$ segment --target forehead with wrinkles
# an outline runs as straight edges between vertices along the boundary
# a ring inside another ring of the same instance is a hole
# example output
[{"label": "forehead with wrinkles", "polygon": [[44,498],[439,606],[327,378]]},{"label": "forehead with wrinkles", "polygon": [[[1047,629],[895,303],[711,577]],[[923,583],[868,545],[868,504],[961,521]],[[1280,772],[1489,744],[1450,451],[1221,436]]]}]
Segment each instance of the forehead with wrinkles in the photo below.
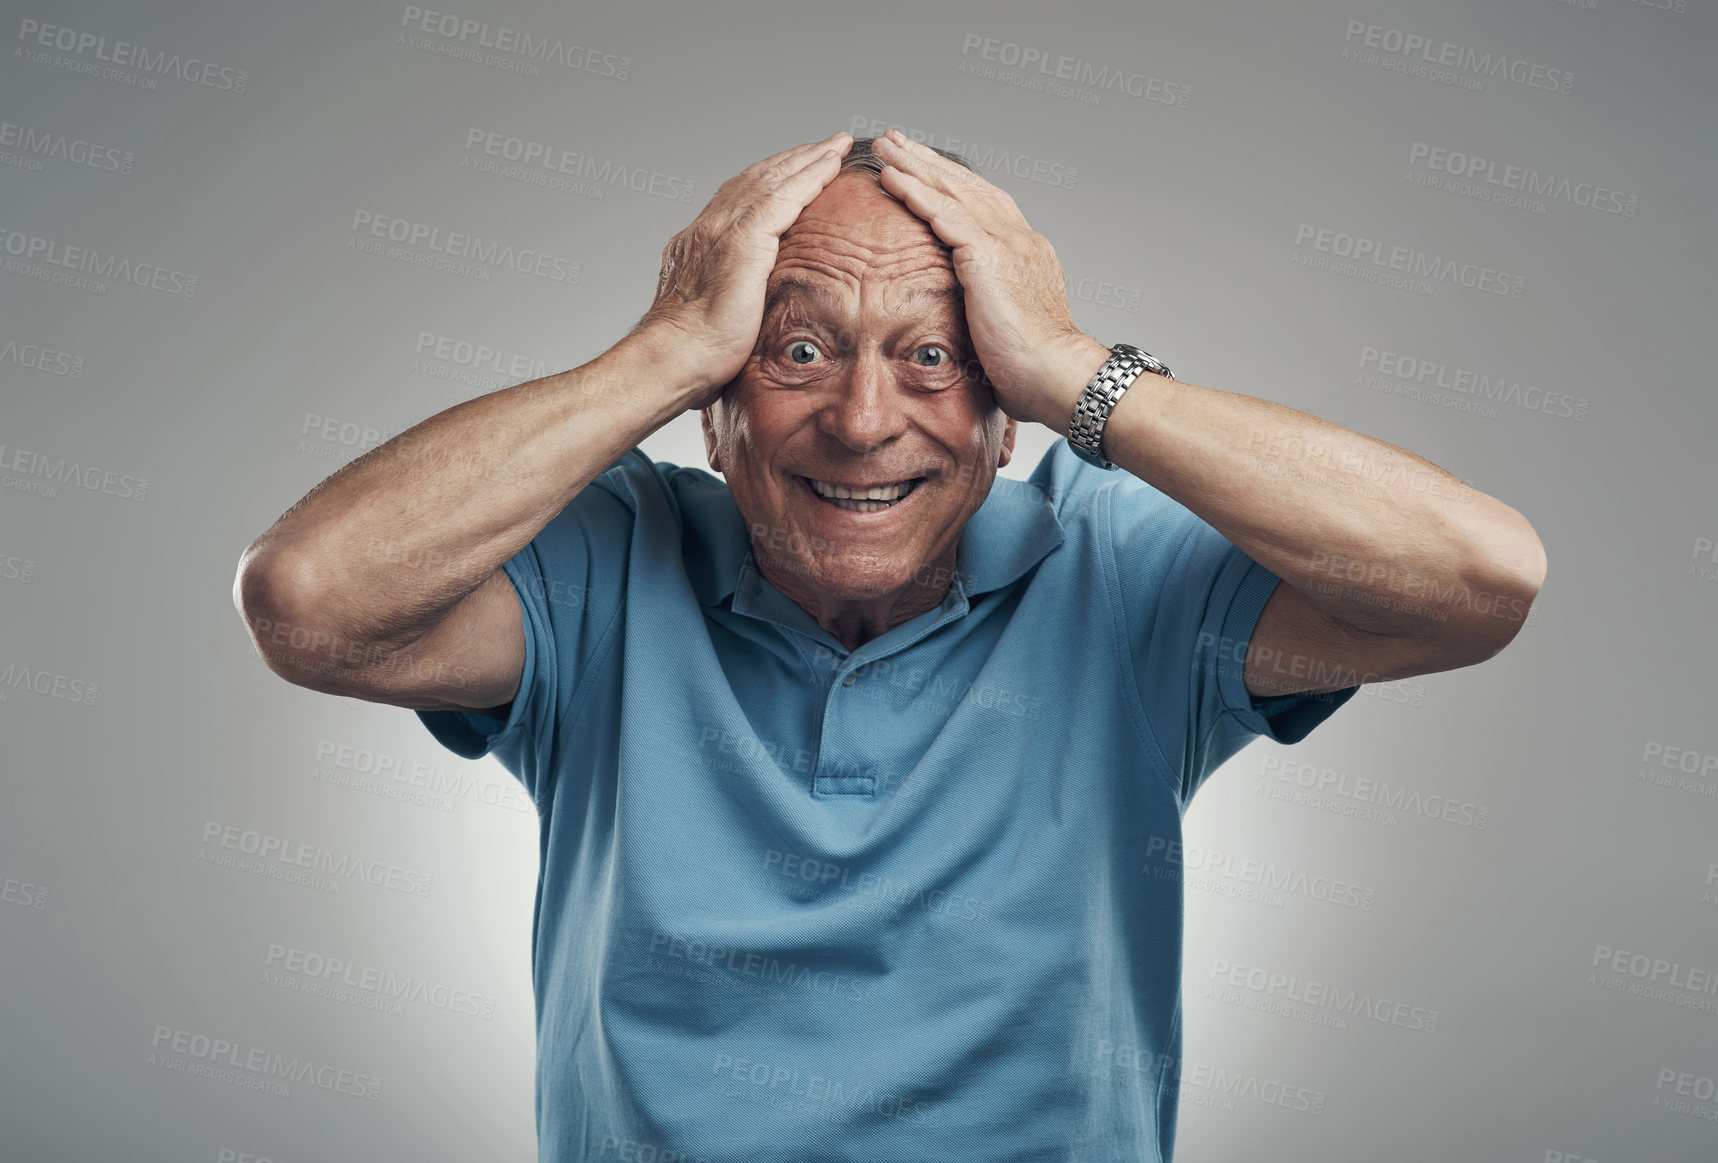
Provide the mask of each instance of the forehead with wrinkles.
[{"label": "forehead with wrinkles", "polygon": [[783,235],[769,282],[772,304],[787,298],[776,293],[784,284],[825,285],[844,302],[852,303],[856,291],[863,300],[879,296],[890,308],[899,309],[911,291],[958,289],[950,253],[922,219],[867,178],[845,175],[836,179],[813,200]]}]

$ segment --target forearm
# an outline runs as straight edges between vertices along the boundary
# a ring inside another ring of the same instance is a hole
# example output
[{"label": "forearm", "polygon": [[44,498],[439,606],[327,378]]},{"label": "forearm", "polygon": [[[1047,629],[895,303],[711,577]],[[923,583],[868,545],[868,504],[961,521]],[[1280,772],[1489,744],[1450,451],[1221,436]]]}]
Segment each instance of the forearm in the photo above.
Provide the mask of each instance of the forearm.
[{"label": "forearm", "polygon": [[350,463],[319,484],[248,548],[241,562],[236,590],[248,619],[292,622],[302,633],[319,632],[379,650],[407,645],[427,632],[523,547],[596,476],[681,411],[703,386],[662,357],[670,348],[637,331],[593,361],[569,371],[497,391],[442,411]]},{"label": "forearm", "polygon": [[[1529,523],[1518,512],[1412,453],[1286,406],[1143,373],[1112,411],[1103,434],[1107,458],[1186,506],[1253,558],[1304,593],[1321,612],[1361,631],[1410,636],[1469,630],[1508,639],[1524,617],[1546,570],[1543,549]],[[1095,344],[1061,380],[1071,385],[1045,421],[1065,435],[1076,397],[1107,354]]]}]

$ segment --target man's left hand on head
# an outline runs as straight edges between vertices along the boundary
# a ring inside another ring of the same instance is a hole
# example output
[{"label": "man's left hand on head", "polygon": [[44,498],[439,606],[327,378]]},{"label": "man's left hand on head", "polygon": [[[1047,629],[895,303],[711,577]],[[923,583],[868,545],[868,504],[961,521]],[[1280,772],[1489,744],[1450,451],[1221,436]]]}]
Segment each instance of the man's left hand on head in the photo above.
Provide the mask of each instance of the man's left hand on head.
[{"label": "man's left hand on head", "polygon": [[1010,194],[893,129],[873,143],[873,151],[884,164],[882,187],[922,218],[951,250],[956,275],[964,291],[966,321],[973,347],[1002,409],[1016,420],[1041,422],[1063,431],[1081,390],[1107,358],[1108,349],[1073,324],[1066,293],[1066,276],[1049,241],[1031,228]]}]

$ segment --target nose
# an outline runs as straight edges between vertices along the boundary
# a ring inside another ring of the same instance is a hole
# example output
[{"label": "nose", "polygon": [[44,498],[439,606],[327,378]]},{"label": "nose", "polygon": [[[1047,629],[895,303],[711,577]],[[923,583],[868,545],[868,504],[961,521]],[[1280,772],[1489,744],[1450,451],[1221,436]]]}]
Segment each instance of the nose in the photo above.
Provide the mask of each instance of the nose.
[{"label": "nose", "polygon": [[828,400],[819,417],[819,429],[855,453],[868,453],[900,435],[906,428],[904,391],[878,352],[873,350],[852,353],[845,371],[834,384]]}]

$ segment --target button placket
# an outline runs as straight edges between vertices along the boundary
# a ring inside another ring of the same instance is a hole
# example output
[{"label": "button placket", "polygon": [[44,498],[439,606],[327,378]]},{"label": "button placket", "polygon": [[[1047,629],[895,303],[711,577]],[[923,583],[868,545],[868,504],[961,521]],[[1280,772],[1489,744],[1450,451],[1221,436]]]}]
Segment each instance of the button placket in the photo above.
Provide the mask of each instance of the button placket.
[{"label": "button placket", "polygon": [[823,727],[813,779],[813,794],[824,796],[869,799],[875,796],[875,777],[867,770],[850,770],[847,761],[842,758],[848,748],[842,741],[847,738],[840,725],[862,711],[846,701],[836,699],[842,688],[855,686],[860,672],[870,666],[872,660],[859,660],[850,656],[845,662],[850,668],[837,683],[832,684],[825,702]]},{"label": "button placket", "polygon": [[832,684],[826,697],[818,747],[817,764],[813,776],[813,794],[875,798],[876,778],[870,775],[856,777],[830,774],[831,767],[839,770],[842,761],[838,758],[831,763],[830,746],[843,749],[848,737],[838,728],[843,716],[863,713],[858,709],[838,703],[833,696],[839,693],[839,687],[855,686],[861,670],[867,670],[881,660],[900,655],[945,624],[966,614],[970,608],[958,573],[936,616],[916,628],[907,638],[875,644],[884,647],[881,654],[861,657],[849,653],[844,663],[850,668],[841,678],[839,686]]}]

